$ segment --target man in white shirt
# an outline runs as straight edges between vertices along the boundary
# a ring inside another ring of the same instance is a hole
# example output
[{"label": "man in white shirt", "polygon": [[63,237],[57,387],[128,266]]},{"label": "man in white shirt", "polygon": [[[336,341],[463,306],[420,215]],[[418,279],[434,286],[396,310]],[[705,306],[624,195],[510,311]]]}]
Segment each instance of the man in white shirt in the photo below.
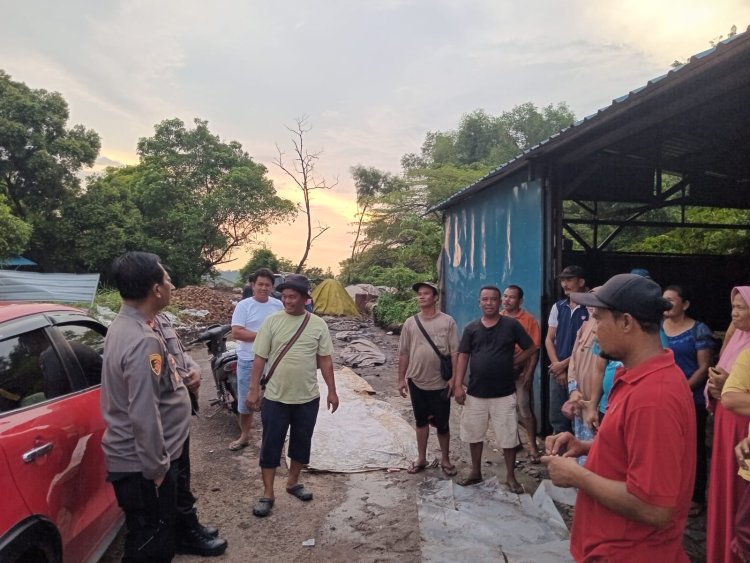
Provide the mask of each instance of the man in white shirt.
[{"label": "man in white shirt", "polygon": [[252,280],[253,288],[253,296],[242,300],[237,304],[231,320],[233,338],[239,342],[237,370],[237,405],[239,416],[240,436],[228,446],[231,451],[238,451],[248,446],[252,421],[252,414],[245,400],[250,387],[250,378],[254,357],[252,349],[258,330],[268,316],[283,309],[282,301],[270,296],[274,281],[274,274],[266,268],[262,268],[253,274]]}]

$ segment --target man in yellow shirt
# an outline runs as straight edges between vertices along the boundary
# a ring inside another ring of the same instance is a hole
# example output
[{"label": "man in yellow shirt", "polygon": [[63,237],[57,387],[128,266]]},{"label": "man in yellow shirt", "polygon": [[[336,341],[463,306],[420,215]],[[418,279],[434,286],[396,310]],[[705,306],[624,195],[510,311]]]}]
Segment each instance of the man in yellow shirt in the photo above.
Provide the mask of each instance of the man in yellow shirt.
[{"label": "man in yellow shirt", "polygon": [[309,462],[312,436],[319,408],[320,394],[317,382],[317,368],[319,367],[328,389],[327,404],[332,413],[337,410],[339,402],[335,386],[332,357],[333,346],[327,324],[316,315],[306,312],[305,303],[310,296],[309,283],[305,276],[295,274],[287,276],[286,281],[278,286],[284,310],[269,316],[261,326],[255,338],[253,349],[255,356],[247,402],[252,409],[260,405],[260,381],[267,363],[274,365],[305,320],[310,318],[298,338],[278,363],[266,385],[261,411],[263,430],[260,458],[260,464],[264,486],[264,494],[253,507],[253,514],[259,517],[268,516],[274,503],[274,484],[276,469],[280,464],[283,444],[288,430],[290,435],[288,455],[291,460],[285,490],[303,502],[312,500],[312,493],[298,482],[302,467]]}]

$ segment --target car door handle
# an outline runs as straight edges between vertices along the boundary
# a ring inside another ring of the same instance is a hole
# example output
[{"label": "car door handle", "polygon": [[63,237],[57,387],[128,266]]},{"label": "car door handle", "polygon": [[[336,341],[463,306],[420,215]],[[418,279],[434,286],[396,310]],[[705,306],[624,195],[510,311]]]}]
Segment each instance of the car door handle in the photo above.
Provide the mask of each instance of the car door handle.
[{"label": "car door handle", "polygon": [[49,442],[41,445],[37,446],[26,452],[22,455],[22,459],[25,463],[29,463],[40,457],[48,454],[53,448],[53,442]]}]

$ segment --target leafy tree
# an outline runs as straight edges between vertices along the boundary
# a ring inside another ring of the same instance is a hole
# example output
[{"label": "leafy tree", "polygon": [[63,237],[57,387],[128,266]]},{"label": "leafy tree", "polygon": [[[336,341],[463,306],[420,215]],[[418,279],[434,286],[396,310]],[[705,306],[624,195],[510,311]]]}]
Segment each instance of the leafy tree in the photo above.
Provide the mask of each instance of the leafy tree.
[{"label": "leafy tree", "polygon": [[225,142],[209,131],[207,121],[194,119],[195,129],[188,130],[180,119],[170,119],[157,124],[154,136],[139,140],[137,149],[140,159],[138,179],[132,183],[136,203],[143,217],[143,226],[150,248],[161,256],[172,268],[172,276],[176,283],[195,283],[217,265],[228,262],[232,251],[251,242],[273,224],[291,219],[295,213],[293,203],[278,197],[264,166],[253,161],[237,141]]},{"label": "leafy tree", "polygon": [[[285,258],[279,258],[269,249],[263,247],[255,250],[246,265],[241,268],[238,278],[238,284],[243,285],[253,272],[261,268],[267,268],[276,273],[286,272],[285,273],[293,272],[296,267],[294,263]],[[308,277],[311,281],[315,281],[330,277],[334,277],[329,268],[325,273],[322,268],[312,266],[300,272],[304,275]]]},{"label": "leafy tree", "polygon": [[67,264],[67,270],[107,272],[113,258],[127,251],[149,248],[148,237],[144,229],[143,217],[135,199],[133,186],[142,180],[142,172],[136,165],[121,168],[109,168],[103,176],[93,178],[89,183],[86,190],[76,198],[69,198],[62,207],[62,217],[57,226],[60,245],[50,250],[57,264]]},{"label": "leafy tree", "polygon": [[352,250],[350,261],[354,262],[357,255],[362,253],[368,247],[367,243],[360,245],[360,240],[365,220],[380,196],[401,190],[405,185],[401,179],[389,173],[381,171],[375,168],[358,165],[349,169],[355,184],[357,196],[357,218],[355,239],[352,245]]},{"label": "leafy tree", "polygon": [[429,213],[429,209],[486,175],[489,171],[571,124],[575,117],[565,103],[538,108],[533,103],[525,103],[494,117],[482,109],[463,115],[456,130],[428,132],[419,153],[409,153],[402,158],[403,174],[398,176],[360,165],[352,168],[359,204],[359,224],[351,257],[341,263],[341,279],[350,282],[368,282],[395,287],[408,287],[408,280],[433,279],[437,276],[436,266],[442,243],[442,227],[437,216]]},{"label": "leafy tree", "polygon": [[25,249],[31,236],[32,228],[29,224],[13,215],[11,209],[4,201],[4,196],[0,195],[0,259],[9,257],[9,256],[20,253]]},{"label": "leafy tree", "polygon": [[238,278],[238,284],[243,285],[249,278],[251,274],[262,268],[267,268],[274,272],[279,272],[279,260],[271,250],[264,247],[262,247],[253,251],[251,258],[240,270]]},{"label": "leafy tree", "polygon": [[47,251],[57,244],[54,226],[58,221],[64,201],[78,193],[80,182],[76,174],[84,167],[93,165],[100,148],[100,140],[97,133],[80,125],[67,128],[69,114],[67,104],[59,93],[30,88],[23,83],[14,81],[0,69],[0,195],[5,196],[14,216],[31,226],[28,255],[44,267],[48,265]]}]

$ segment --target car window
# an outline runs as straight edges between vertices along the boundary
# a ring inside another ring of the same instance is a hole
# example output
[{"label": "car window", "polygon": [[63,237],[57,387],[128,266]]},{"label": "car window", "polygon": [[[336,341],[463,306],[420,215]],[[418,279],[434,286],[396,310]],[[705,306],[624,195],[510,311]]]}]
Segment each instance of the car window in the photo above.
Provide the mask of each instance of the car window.
[{"label": "car window", "polygon": [[101,383],[102,358],[105,336],[90,326],[74,323],[61,325],[56,327],[68,343],[85,377],[88,386],[93,386]]},{"label": "car window", "polygon": [[24,407],[72,392],[71,384],[61,362],[43,329],[38,329],[0,341],[0,413]]}]

